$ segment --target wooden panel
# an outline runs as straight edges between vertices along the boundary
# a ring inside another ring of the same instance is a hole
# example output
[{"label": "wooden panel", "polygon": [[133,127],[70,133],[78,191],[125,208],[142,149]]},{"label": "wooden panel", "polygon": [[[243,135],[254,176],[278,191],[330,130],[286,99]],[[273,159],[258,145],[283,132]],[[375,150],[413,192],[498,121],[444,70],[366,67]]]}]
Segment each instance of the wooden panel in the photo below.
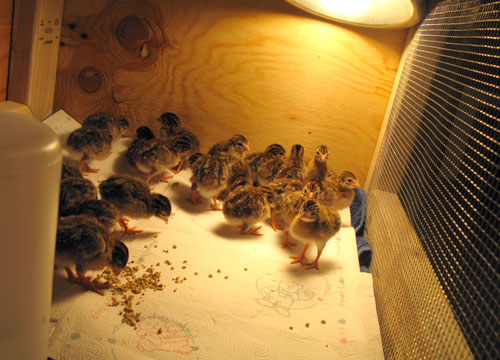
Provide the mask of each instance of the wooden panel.
[{"label": "wooden panel", "polygon": [[323,143],[330,147],[330,168],[349,169],[357,173],[363,183],[366,177],[406,37],[406,30],[378,30],[357,28],[331,23],[304,13],[281,0],[211,0],[171,1],[159,0],[137,1],[87,1],[65,0],[63,23],[58,65],[54,110],[63,109],[79,121],[92,112],[103,110],[126,116],[133,122],[130,134],[143,123],[158,125],[154,120],[164,111],[172,111],[178,114],[185,125],[200,136],[204,151],[214,142],[226,138],[236,132],[246,135],[253,150],[261,150],[270,143],[279,142],[288,149],[295,143],[303,144],[309,158],[317,145]]},{"label": "wooden panel", "polygon": [[10,47],[11,26],[12,12],[13,0],[0,0],[0,101],[4,101],[6,98],[8,75],[8,70]]},{"label": "wooden panel", "polygon": [[12,31],[12,41],[9,76],[8,99],[29,106],[34,115],[38,119],[43,119],[52,114],[53,101],[59,44],[63,0],[21,0],[15,2],[13,26]]}]

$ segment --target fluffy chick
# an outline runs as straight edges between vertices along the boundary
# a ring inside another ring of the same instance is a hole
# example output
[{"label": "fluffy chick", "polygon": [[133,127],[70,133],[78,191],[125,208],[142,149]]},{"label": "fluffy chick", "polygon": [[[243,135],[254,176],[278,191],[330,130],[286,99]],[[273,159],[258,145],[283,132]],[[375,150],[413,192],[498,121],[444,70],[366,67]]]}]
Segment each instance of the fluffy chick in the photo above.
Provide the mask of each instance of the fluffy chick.
[{"label": "fluffy chick", "polygon": [[127,226],[128,219],[121,217],[120,211],[118,209],[114,204],[108,201],[100,199],[95,200],[87,200],[82,203],[81,204],[78,210],[78,214],[86,215],[94,217],[110,231],[113,232],[118,224],[120,226],[124,233],[130,234],[134,234],[142,232],[142,230],[135,230],[135,228],[131,228]]},{"label": "fluffy chick", "polygon": [[299,212],[302,205],[304,201],[311,199],[316,200],[320,197],[321,189],[317,182],[312,181],[306,183],[301,190],[292,192],[287,195],[280,204],[280,210],[282,219],[284,224],[283,228],[285,232],[285,239],[282,248],[294,246],[295,244],[289,240],[289,230],[292,222],[295,217]]},{"label": "fluffy chick", "polygon": [[268,162],[277,158],[282,159],[286,152],[284,148],[279,144],[270,144],[264,151],[260,152],[255,152],[247,155],[244,160],[248,164],[251,174],[251,178],[255,185],[260,184],[258,180],[259,176],[259,170],[262,165]]},{"label": "fluffy chick", "polygon": [[78,214],[81,205],[84,201],[91,200],[96,200],[98,197],[98,191],[95,185],[89,180],[82,177],[68,177],[61,180],[59,198],[59,217]]},{"label": "fluffy chick", "polygon": [[201,198],[213,199],[209,207],[213,210],[223,210],[217,200],[217,196],[227,187],[227,182],[230,175],[230,166],[228,162],[228,158],[223,156],[212,156],[195,153],[188,159],[192,172],[192,176],[190,177],[191,187],[191,195],[190,199],[192,204],[197,204],[201,203]]},{"label": "fluffy chick", "polygon": [[239,134],[235,134],[229,139],[225,141],[214,144],[208,151],[208,155],[217,156],[233,156],[240,160],[243,159],[245,153],[250,150],[249,146],[248,141],[243,135]]},{"label": "fluffy chick", "polygon": [[274,197],[274,205],[272,208],[272,213],[271,217],[272,221],[272,227],[275,232],[278,229],[282,229],[282,227],[277,226],[276,221],[277,214],[280,210],[282,204],[287,196],[291,193],[297,191],[301,191],[304,185],[303,182],[297,179],[279,178],[281,179],[275,179],[269,183],[269,187],[273,193]]},{"label": "fluffy chick", "polygon": [[289,158],[285,162],[280,169],[275,178],[277,179],[282,178],[286,178],[297,179],[303,181],[305,172],[306,166],[304,159],[304,150],[303,146],[299,144],[294,144],[291,149]]},{"label": "fluffy chick", "polygon": [[326,178],[328,170],[327,169],[327,161],[329,157],[329,151],[327,145],[319,145],[316,149],[314,157],[308,162],[305,173],[304,178],[305,181],[310,180],[315,180],[321,182]]},{"label": "fluffy chick", "polygon": [[[132,142],[126,152],[126,157],[130,163],[142,172],[147,174],[146,183],[149,183],[151,178],[158,175],[179,163],[181,156],[191,150],[191,145],[189,141],[185,136],[179,135],[167,139],[147,138],[140,133],[145,127],[138,128],[138,138]],[[167,181],[172,176],[159,176],[160,181]]]},{"label": "fluffy chick", "polygon": [[168,198],[160,194],[151,192],[149,187],[143,180],[124,174],[117,174],[110,177],[99,184],[99,189],[102,199],[106,200],[114,204],[119,209],[121,216],[129,216],[135,218],[148,218],[154,215],[158,217],[167,223],[171,212],[171,203]]},{"label": "fluffy chick", "polygon": [[339,210],[344,208],[350,206],[354,198],[355,192],[353,188],[360,187],[357,177],[351,172],[347,171],[343,171],[336,177],[327,177],[323,182],[324,192],[320,203],[336,210]]},{"label": "fluffy chick", "polygon": [[243,179],[233,185],[232,188],[224,202],[222,211],[226,220],[231,224],[240,228],[240,233],[250,235],[261,236],[263,235],[257,231],[262,227],[260,226],[253,228],[252,226],[270,216],[270,205],[273,200],[273,193],[269,188],[260,186],[255,187],[246,180]]},{"label": "fluffy chick", "polygon": [[[324,248],[328,240],[332,238],[340,229],[341,225],[341,219],[336,210],[320,205],[316,200],[307,200],[302,205],[299,212],[292,221],[290,228],[290,232],[293,237],[304,243],[304,247],[300,255],[295,257],[291,256],[293,260],[291,264],[300,263],[304,265],[308,265],[308,269],[319,269],[318,262]],[[313,262],[307,264],[307,259],[305,255],[308,248],[313,241],[316,245],[317,249],[317,256]]]},{"label": "fluffy chick", "polygon": [[[117,274],[125,267],[128,261],[128,248],[120,241],[116,240],[106,227],[99,222],[93,217],[86,215],[73,215],[59,218],[57,229],[56,242],[56,253],[55,264],[64,266],[68,275],[70,281],[78,283],[91,290],[101,295],[104,294],[97,283],[90,281],[89,277],[85,276],[86,270],[100,270],[106,267],[110,267]],[[71,269],[72,265],[76,265],[76,277]]]},{"label": "fluffy chick", "polygon": [[177,167],[176,172],[182,171],[183,164],[191,155],[199,151],[200,147],[200,143],[198,137],[192,132],[180,126],[180,121],[177,115],[170,112],[166,112],[161,115],[157,120],[163,125],[160,130],[160,137],[168,138],[181,135],[185,137],[190,144],[190,150],[182,154],[179,165]]},{"label": "fluffy chick", "polygon": [[92,114],[85,118],[82,124],[82,127],[96,129],[109,132],[112,137],[114,143],[124,136],[129,128],[129,123],[127,119],[123,117],[116,117],[109,113],[105,112],[98,112],[93,114]]},{"label": "fluffy chick", "polygon": [[71,132],[67,139],[66,144],[69,153],[71,157],[79,162],[78,170],[84,173],[83,168],[85,168],[85,172],[98,172],[98,169],[94,169],[89,166],[87,162],[94,159],[102,159],[110,154],[113,139],[111,134],[107,131],[94,128],[82,127]]}]

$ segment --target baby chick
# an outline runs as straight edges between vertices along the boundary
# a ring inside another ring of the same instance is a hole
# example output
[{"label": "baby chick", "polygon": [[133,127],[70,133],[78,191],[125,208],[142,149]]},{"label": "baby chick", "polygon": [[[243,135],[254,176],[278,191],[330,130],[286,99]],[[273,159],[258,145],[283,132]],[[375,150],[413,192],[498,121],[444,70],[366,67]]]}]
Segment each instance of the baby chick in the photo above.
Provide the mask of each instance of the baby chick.
[{"label": "baby chick", "polygon": [[82,203],[87,200],[96,200],[98,197],[98,191],[95,185],[89,180],[82,177],[68,177],[61,180],[60,186],[59,203],[59,217],[77,214]]},{"label": "baby chick", "polygon": [[99,189],[102,199],[106,200],[114,204],[119,209],[121,216],[129,216],[135,218],[148,218],[154,215],[168,223],[168,218],[171,213],[171,204],[168,198],[160,194],[151,192],[149,187],[143,180],[124,174],[113,175],[99,184]]},{"label": "baby chick", "polygon": [[[106,228],[93,217],[85,215],[73,215],[59,218],[57,229],[56,242],[56,253],[55,264],[64,266],[68,275],[70,281],[79,283],[85,287],[101,295],[104,295],[96,282],[92,282],[89,277],[85,276],[86,270],[100,270],[107,266],[111,268],[117,274],[125,267],[128,261],[128,248],[120,241],[116,240],[113,236]],[[72,265],[76,265],[76,277],[71,269]]]},{"label": "baby chick", "polygon": [[299,212],[303,202],[311,199],[316,200],[319,198],[321,189],[318,183],[314,181],[306,183],[301,190],[292,192],[287,195],[279,205],[284,225],[285,237],[285,241],[283,244],[283,248],[296,245],[289,240],[289,230],[292,222],[295,217]]},{"label": "baby chick", "polygon": [[69,177],[78,177],[82,178],[83,177],[82,173],[77,169],[79,168],[72,163],[72,162],[66,159],[63,159],[62,165],[61,178],[62,179]]},{"label": "baby chick", "polygon": [[352,172],[346,171],[342,171],[336,178],[328,177],[323,181],[324,192],[320,203],[333,209],[338,210],[342,209],[351,205],[355,195],[354,188],[360,186],[356,176]]},{"label": "baby chick", "polygon": [[[328,240],[334,236],[340,229],[341,225],[341,219],[337,211],[319,204],[314,200],[307,200],[302,205],[299,212],[292,221],[290,228],[290,232],[293,237],[304,243],[304,247],[300,255],[295,257],[291,256],[293,260],[291,264],[300,263],[310,266],[306,269],[319,269],[318,262],[322,252]],[[308,263],[305,254],[308,248],[313,241],[316,245],[317,249],[317,256],[313,262]]]},{"label": "baby chick", "polygon": [[299,144],[296,144],[292,146],[289,158],[285,162],[281,168],[276,176],[276,179],[285,178],[298,179],[302,181],[304,180],[304,175],[306,167],[303,156],[304,156],[304,150],[303,146]]},{"label": "baby chick", "polygon": [[189,141],[190,145],[190,151],[183,153],[181,157],[180,162],[175,171],[177,173],[182,169],[184,161],[185,161],[193,154],[199,151],[200,145],[199,141],[196,135],[190,131],[180,126],[180,121],[177,115],[170,112],[166,112],[161,115],[158,119],[163,125],[160,131],[160,136],[165,138],[169,138],[175,136],[182,135]]},{"label": "baby chick", "polygon": [[126,153],[126,157],[131,164],[147,175],[146,183],[149,183],[150,179],[155,176],[159,176],[160,181],[167,181],[173,176],[161,176],[161,173],[179,163],[181,155],[191,151],[191,145],[186,136],[179,135],[166,139],[149,138],[150,134],[146,130],[147,127],[140,127],[137,131],[138,138],[131,143]]},{"label": "baby chick", "polygon": [[227,155],[236,157],[238,159],[243,159],[244,153],[250,150],[247,139],[243,135],[235,134],[229,139],[225,141],[217,143],[210,148],[208,152],[209,155],[227,156]]},{"label": "baby chick", "polygon": [[266,218],[270,215],[270,205],[273,200],[273,192],[268,188],[259,186],[255,187],[246,180],[242,179],[233,184],[232,188],[224,202],[222,211],[226,220],[231,224],[240,227],[240,233],[249,235],[262,236],[258,231],[262,226],[252,228],[253,225]]},{"label": "baby chick", "polygon": [[327,172],[327,162],[329,155],[328,147],[325,145],[319,145],[316,150],[315,155],[309,162],[306,169],[304,177],[304,181],[311,180],[315,180],[321,182],[326,178]]},{"label": "baby chick", "polygon": [[115,117],[109,113],[105,112],[97,112],[85,118],[82,124],[82,127],[91,128],[109,132],[112,137],[114,143],[124,136],[129,128],[129,123],[127,119],[123,117]]},{"label": "baby chick", "polygon": [[230,175],[230,170],[227,157],[219,156],[212,156],[195,153],[188,159],[192,172],[192,176],[190,177],[191,187],[191,197],[190,199],[193,204],[198,204],[202,202],[200,197],[212,199],[210,206],[211,210],[223,210],[217,200],[217,195],[227,187],[227,182]]},{"label": "baby chick", "polygon": [[282,159],[286,152],[284,148],[279,144],[272,144],[267,147],[264,152],[255,152],[246,156],[244,160],[248,165],[250,169],[252,180],[254,183],[254,185],[258,184],[259,168],[267,162],[276,158],[280,158]]},{"label": "baby chick", "polygon": [[101,159],[105,157],[110,153],[113,139],[111,134],[107,131],[94,128],[82,127],[71,132],[67,139],[66,144],[71,157],[80,162],[78,169],[83,173],[82,169],[85,167],[85,172],[98,172],[98,169],[92,169],[86,162],[93,159]]},{"label": "baby chick", "polygon": [[117,224],[119,224],[124,233],[131,234],[141,233],[143,230],[135,230],[135,228],[129,228],[127,224],[128,220],[127,218],[121,218],[119,209],[114,204],[108,201],[101,199],[85,200],[80,206],[78,210],[78,214],[91,216],[95,218],[111,232],[113,232]]},{"label": "baby chick", "polygon": [[281,205],[286,197],[292,192],[299,191],[303,189],[303,182],[297,179],[279,178],[281,179],[275,179],[269,183],[269,187],[273,193],[274,197],[274,205],[272,208],[272,212],[271,216],[272,222],[272,227],[275,232],[278,229],[282,229],[282,227],[277,226],[276,222],[276,218],[277,214],[280,210]]}]

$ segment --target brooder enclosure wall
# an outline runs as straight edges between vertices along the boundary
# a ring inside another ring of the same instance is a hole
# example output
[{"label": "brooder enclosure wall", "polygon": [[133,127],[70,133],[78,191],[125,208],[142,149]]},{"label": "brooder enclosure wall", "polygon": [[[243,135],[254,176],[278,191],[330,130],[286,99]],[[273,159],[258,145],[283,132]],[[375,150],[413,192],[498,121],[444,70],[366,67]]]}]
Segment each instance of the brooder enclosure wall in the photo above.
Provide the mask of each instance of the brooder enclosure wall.
[{"label": "brooder enclosure wall", "polygon": [[431,1],[425,20],[418,27],[409,46],[385,132],[371,177],[367,200],[367,232],[374,253],[372,268],[377,305],[385,356],[390,359],[412,358],[493,359],[499,358],[500,242],[499,194],[500,136],[500,1]]},{"label": "brooder enclosure wall", "polygon": [[65,0],[64,5],[54,103],[54,111],[62,109],[79,121],[95,111],[107,111],[128,117],[133,123],[128,135],[133,137],[136,127],[144,124],[159,127],[155,119],[165,111],[175,112],[187,128],[198,134],[204,152],[215,142],[224,139],[235,133],[242,133],[249,139],[252,150],[262,151],[267,145],[278,142],[289,150],[294,143],[304,144],[306,157],[310,158],[319,143],[330,146],[330,167],[340,170],[349,169],[364,183],[389,98],[408,30],[379,30],[355,28],[322,20],[299,10],[282,0],[203,0],[177,1],[153,0],[85,1]]}]

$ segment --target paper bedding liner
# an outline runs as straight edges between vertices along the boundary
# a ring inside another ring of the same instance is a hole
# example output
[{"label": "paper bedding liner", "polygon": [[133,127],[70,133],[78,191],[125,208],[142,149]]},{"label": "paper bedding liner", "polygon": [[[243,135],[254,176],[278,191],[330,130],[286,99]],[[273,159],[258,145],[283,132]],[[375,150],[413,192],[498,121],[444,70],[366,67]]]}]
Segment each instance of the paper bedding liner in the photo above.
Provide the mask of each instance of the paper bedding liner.
[{"label": "paper bedding liner", "polygon": [[[354,228],[350,226],[349,208],[340,211],[343,226],[339,233],[327,243],[319,263],[320,270],[304,270],[300,264],[291,265],[289,256],[298,254],[302,248],[301,242],[293,250],[280,248],[285,238],[283,231],[273,232],[269,222],[262,223],[262,237],[243,235],[225,221],[222,213],[209,210],[209,200],[200,205],[193,205],[186,200],[190,194],[189,169],[176,174],[168,183],[155,184],[153,191],[166,195],[172,202],[172,213],[167,224],[156,218],[139,220],[131,218],[130,225],[145,231],[141,234],[122,236],[130,252],[129,265],[152,268],[161,273],[162,291],[147,290],[134,298],[134,311],[140,312],[140,321],[134,326],[122,322],[121,307],[112,307],[112,294],[108,291],[102,296],[69,283],[62,270],[55,273],[48,356],[54,359],[337,359],[384,359],[373,293],[371,274],[360,273]],[[112,153],[106,160],[90,162],[101,171],[88,176],[96,185],[113,173],[139,174],[126,164],[123,153],[132,139],[123,139],[113,147]],[[63,143],[71,130],[81,126],[62,111],[44,121],[59,134]],[[317,249],[311,245],[307,257],[314,259]]]}]

